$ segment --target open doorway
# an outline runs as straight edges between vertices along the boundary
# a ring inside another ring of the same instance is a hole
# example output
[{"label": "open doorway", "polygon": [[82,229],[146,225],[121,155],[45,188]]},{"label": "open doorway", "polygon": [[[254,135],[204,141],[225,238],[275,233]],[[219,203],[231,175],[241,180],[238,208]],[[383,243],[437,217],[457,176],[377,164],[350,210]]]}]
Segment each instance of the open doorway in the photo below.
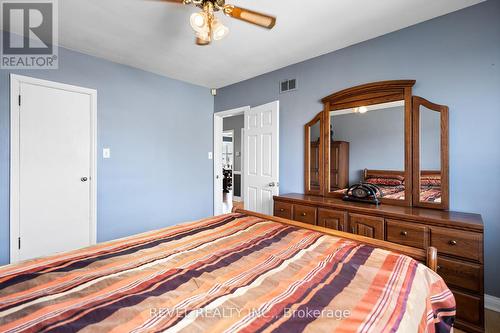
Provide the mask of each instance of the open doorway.
[{"label": "open doorway", "polygon": [[244,208],[243,180],[243,151],[244,115],[251,107],[243,107],[214,114],[214,215],[218,215],[228,213],[232,211],[233,207]]},{"label": "open doorway", "polygon": [[269,215],[273,215],[273,196],[279,195],[279,101],[250,108],[250,106],[214,113],[214,215],[218,215],[228,213],[236,207]]},{"label": "open doorway", "polygon": [[240,208],[244,208],[242,188],[242,156],[243,158],[242,134],[244,127],[244,115],[240,114],[223,118],[223,136],[221,153],[222,161],[222,189],[222,214],[230,213],[234,207]]}]

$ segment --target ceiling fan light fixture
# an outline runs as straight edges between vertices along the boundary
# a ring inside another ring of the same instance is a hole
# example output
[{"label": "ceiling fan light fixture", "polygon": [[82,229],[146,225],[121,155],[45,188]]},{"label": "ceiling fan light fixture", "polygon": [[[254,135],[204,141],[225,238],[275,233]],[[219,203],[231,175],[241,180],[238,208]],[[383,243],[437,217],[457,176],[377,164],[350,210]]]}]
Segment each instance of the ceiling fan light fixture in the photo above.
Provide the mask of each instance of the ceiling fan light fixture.
[{"label": "ceiling fan light fixture", "polygon": [[212,42],[211,41],[211,37],[209,32],[207,31],[208,32],[203,32],[197,33],[195,34],[196,38],[197,38],[208,43]]},{"label": "ceiling fan light fixture", "polygon": [[216,40],[220,40],[224,38],[229,32],[229,29],[220,22],[219,20],[215,19],[212,23],[212,27],[213,39]]},{"label": "ceiling fan light fixture", "polygon": [[268,15],[258,12],[229,4],[226,4],[226,0],[160,0],[160,1],[187,5],[191,4],[203,11],[192,13],[190,17],[190,24],[195,33],[195,43],[198,45],[208,45],[214,40],[219,41],[229,34],[229,29],[225,26],[216,18],[216,14],[220,12],[232,18],[259,26],[264,28],[271,29],[275,26],[276,21],[276,17]]},{"label": "ceiling fan light fixture", "polygon": [[208,30],[208,17],[206,13],[204,12],[200,12],[198,13],[193,13],[190,18],[190,23],[194,31],[198,33],[203,33]]}]

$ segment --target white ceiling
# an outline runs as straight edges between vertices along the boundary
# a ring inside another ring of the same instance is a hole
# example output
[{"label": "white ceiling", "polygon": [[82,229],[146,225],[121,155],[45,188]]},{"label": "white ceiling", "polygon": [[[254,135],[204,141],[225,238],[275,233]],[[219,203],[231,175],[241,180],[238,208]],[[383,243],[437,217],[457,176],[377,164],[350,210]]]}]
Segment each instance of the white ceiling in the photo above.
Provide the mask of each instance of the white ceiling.
[{"label": "white ceiling", "polygon": [[269,0],[231,0],[233,4],[278,16],[276,27],[270,31],[220,15],[224,24],[230,28],[230,34],[223,40],[206,47],[195,46],[193,33],[189,24],[189,15],[197,9],[192,6],[187,6],[144,0],[63,0],[59,2],[60,46],[202,86],[219,88],[234,83],[388,33],[483,1],[481,0]]}]

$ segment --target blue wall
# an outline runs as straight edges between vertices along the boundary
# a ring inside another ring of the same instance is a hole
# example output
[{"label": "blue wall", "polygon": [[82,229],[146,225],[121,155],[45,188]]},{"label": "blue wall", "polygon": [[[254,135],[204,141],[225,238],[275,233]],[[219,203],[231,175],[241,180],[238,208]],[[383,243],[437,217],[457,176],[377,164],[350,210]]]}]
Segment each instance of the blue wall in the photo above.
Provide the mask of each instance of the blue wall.
[{"label": "blue wall", "polygon": [[[103,241],[208,216],[213,213],[212,164],[207,155],[212,148],[213,99],[208,89],[174,80],[64,49],[60,49],[60,70],[48,70],[18,71],[17,74],[98,89],[98,241]],[[9,262],[9,76],[8,71],[0,70],[0,265]],[[102,160],[102,147],[111,147],[111,159]]]},{"label": "blue wall", "polygon": [[[500,252],[500,207],[498,203],[500,195],[500,150],[498,146],[500,142],[500,0],[491,0],[484,3],[319,57],[266,74],[219,90],[215,103],[215,110],[220,111],[247,105],[255,106],[279,99],[281,108],[280,123],[280,171],[281,193],[303,192],[303,125],[323,109],[319,99],[335,91],[367,82],[398,79],[417,79],[414,94],[450,107],[450,146],[451,208],[455,210],[481,213],[485,222],[486,293],[500,296],[500,266],[498,256]],[[279,81],[287,78],[297,78],[299,90],[279,95]]]}]

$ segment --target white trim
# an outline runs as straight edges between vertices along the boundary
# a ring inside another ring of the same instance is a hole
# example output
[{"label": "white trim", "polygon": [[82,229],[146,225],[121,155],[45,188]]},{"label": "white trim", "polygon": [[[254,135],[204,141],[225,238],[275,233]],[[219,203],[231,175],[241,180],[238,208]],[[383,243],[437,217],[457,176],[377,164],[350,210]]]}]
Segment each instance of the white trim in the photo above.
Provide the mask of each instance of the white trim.
[{"label": "white trim", "polygon": [[485,308],[500,313],[500,298],[490,295],[485,294],[484,300],[485,302]]},{"label": "white trim", "polygon": [[222,187],[220,185],[222,181],[222,175],[221,171],[222,169],[221,162],[222,152],[221,152],[223,129],[223,118],[244,114],[246,111],[250,110],[250,105],[242,107],[224,111],[214,113],[214,118],[213,133],[214,137],[213,146],[213,193],[214,203],[213,214],[218,215],[222,214]]},{"label": "white trim", "polygon": [[241,174],[240,181],[240,192],[241,202],[244,202],[244,168],[245,164],[244,147],[244,137],[245,129],[244,126],[241,130],[241,134],[240,143],[241,147],[240,148],[240,176]]},{"label": "white trim", "polygon": [[19,129],[20,123],[18,97],[20,94],[20,87],[21,83],[25,83],[85,94],[89,95],[91,99],[91,158],[91,166],[90,177],[91,183],[90,196],[90,245],[96,244],[97,240],[97,134],[97,90],[55,82],[18,75],[10,74],[10,115],[11,119],[10,124],[10,226],[10,262],[13,263],[17,262],[19,258],[18,243],[18,238],[20,234],[19,225],[19,166],[19,144],[20,136]]},{"label": "white trim", "polygon": [[19,220],[19,198],[20,194],[19,187],[19,176],[18,172],[20,165],[20,149],[19,138],[20,138],[19,127],[20,120],[19,117],[19,112],[18,97],[20,89],[20,81],[16,76],[11,74],[10,79],[10,89],[11,93],[10,100],[10,153],[10,263],[14,263],[17,262],[19,257],[17,239],[19,236],[20,231]]},{"label": "white trim", "polygon": [[245,107],[241,107],[224,111],[222,111],[214,113],[214,116],[219,117],[225,118],[233,116],[243,115],[246,111],[250,109],[250,106],[243,106]]},{"label": "white trim", "polygon": [[232,129],[230,130],[223,130],[223,136],[226,137],[230,137],[234,139],[234,130]]}]

